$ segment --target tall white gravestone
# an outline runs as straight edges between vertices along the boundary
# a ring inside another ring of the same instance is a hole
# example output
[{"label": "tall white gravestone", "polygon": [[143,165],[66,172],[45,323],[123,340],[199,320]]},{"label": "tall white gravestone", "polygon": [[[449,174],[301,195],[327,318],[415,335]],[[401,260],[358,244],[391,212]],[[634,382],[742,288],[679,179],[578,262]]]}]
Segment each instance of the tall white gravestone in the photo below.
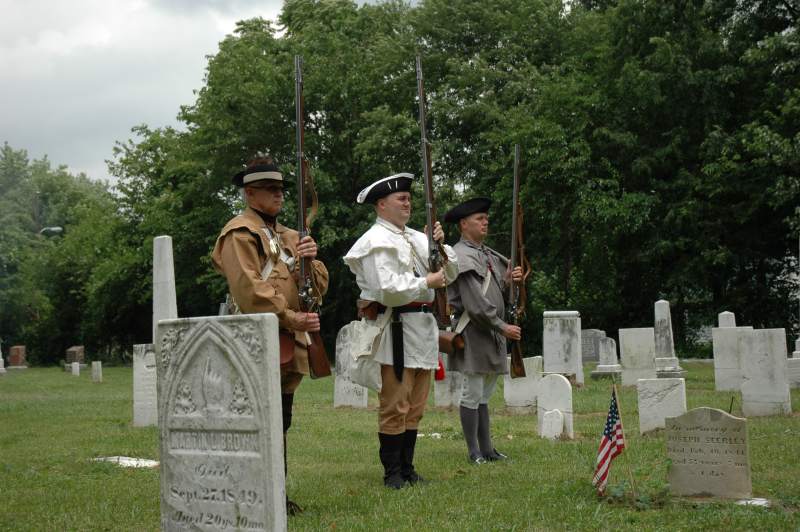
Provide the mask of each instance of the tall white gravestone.
[{"label": "tall white gravestone", "polygon": [[752,334],[753,328],[749,326],[743,327],[728,326],[712,329],[713,360],[714,364],[715,390],[720,391],[740,391],[742,379],[742,360],[750,354],[742,350],[751,345],[741,339]]},{"label": "tall white gravestone", "polygon": [[735,313],[729,311],[725,311],[718,314],[718,327],[721,328],[736,327]]},{"label": "tall white gravestone", "polygon": [[[572,388],[567,378],[559,374],[544,375],[539,384],[539,393],[537,399],[537,430],[538,434],[552,439],[556,437],[553,433],[553,427],[549,425],[547,434],[543,434],[543,426],[546,414],[551,411],[559,410],[563,417],[563,428],[560,435],[570,439],[574,439],[572,396]],[[551,423],[557,416],[552,415],[548,418]]]},{"label": "tall white gravestone", "polygon": [[133,346],[133,427],[156,426],[158,421],[157,397],[156,357],[154,344],[139,344]]},{"label": "tall white gravestone", "polygon": [[580,385],[584,384],[584,378],[582,360],[581,321],[578,311],[546,311],[543,315],[543,351],[544,373],[575,374],[576,383]]},{"label": "tall white gravestone", "polygon": [[622,386],[634,386],[639,379],[652,379],[657,377],[655,363],[655,341],[653,328],[631,328],[629,329],[619,329],[620,349],[622,372]]},{"label": "tall white gravestone", "polygon": [[347,406],[357,408],[367,408],[368,402],[368,389],[365,387],[353,382],[350,377],[350,368],[352,361],[350,354],[350,347],[352,336],[353,325],[358,322],[351,322],[342,327],[337,334],[336,343],[335,375],[334,386],[334,408],[343,406]]},{"label": "tall white gravestone", "polygon": [[791,414],[791,402],[787,371],[787,351],[785,329],[766,329],[753,331],[740,340],[745,344],[744,351],[748,353],[742,360],[742,411],[745,417]]},{"label": "tall white gravestone", "polygon": [[680,416],[686,412],[686,403],[685,382],[684,378],[660,378],[656,379],[640,379],[637,383],[638,406],[640,430],[640,435],[660,428],[665,428],[665,418]]},{"label": "tall white gravestone", "polygon": [[153,322],[153,339],[155,337],[158,321],[168,319],[174,319],[178,316],[177,311],[176,292],[174,268],[172,240],[171,236],[160,236],[153,238],[153,313],[152,318]]},{"label": "tall white gravestone", "polygon": [[616,341],[612,338],[603,337],[599,341],[599,362],[595,369],[591,373],[591,377],[594,379],[606,377],[616,377],[621,374],[622,368],[618,361]]},{"label": "tall white gravestone", "polygon": [[673,335],[669,302],[665,300],[659,300],[654,305],[654,329],[655,351],[655,360],[658,377],[679,377],[683,372],[675,355]]},{"label": "tall white gravestone", "polygon": [[91,366],[92,374],[92,381],[96,383],[102,383],[102,361],[93,361]]},{"label": "tall white gravestone", "polygon": [[71,374],[74,376],[80,376],[80,363],[76,362],[73,362],[70,364],[71,368]]},{"label": "tall white gravestone", "polygon": [[161,529],[166,531],[183,530],[287,530],[281,411],[278,322],[274,314],[234,315],[161,321],[157,329],[158,403],[160,436]]},{"label": "tall white gravestone", "polygon": [[[543,361],[541,356],[523,358],[523,362],[525,367],[526,376],[518,378],[511,378],[508,373],[503,376],[503,389],[505,405],[514,413],[526,413],[533,410],[537,404],[537,399],[539,383],[542,377],[543,367]],[[507,357],[507,367],[510,368],[510,357]]]},{"label": "tall white gravestone", "polygon": [[5,368],[3,356],[2,358],[2,352],[0,352],[0,375],[6,374],[7,373]]}]

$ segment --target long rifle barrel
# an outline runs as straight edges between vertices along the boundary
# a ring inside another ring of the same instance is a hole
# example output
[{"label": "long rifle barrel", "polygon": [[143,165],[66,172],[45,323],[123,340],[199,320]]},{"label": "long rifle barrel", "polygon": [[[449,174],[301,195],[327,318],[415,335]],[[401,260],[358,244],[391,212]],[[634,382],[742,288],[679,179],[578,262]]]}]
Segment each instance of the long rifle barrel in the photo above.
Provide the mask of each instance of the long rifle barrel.
[{"label": "long rifle barrel", "polygon": [[[303,82],[302,70],[303,62],[301,55],[295,55],[294,61],[295,69],[295,92],[296,126],[296,181],[298,202],[297,225],[297,229],[300,233],[299,238],[302,239],[306,234],[305,184],[303,142],[304,121]],[[305,278],[305,261],[300,260],[299,263],[299,277],[301,280]]]}]

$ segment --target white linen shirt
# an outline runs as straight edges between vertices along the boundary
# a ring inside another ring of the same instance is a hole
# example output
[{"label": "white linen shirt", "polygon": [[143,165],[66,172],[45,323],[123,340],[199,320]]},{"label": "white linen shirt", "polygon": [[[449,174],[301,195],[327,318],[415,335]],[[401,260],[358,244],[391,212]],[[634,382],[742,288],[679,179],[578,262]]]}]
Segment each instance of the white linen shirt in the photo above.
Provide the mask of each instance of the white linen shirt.
[{"label": "white linen shirt", "polygon": [[[425,276],[428,272],[428,241],[425,234],[407,227],[402,229],[379,217],[374,225],[360,237],[343,258],[345,262],[356,277],[361,299],[376,301],[387,307],[403,306],[413,302],[433,302],[435,294],[433,289],[428,288]],[[403,325],[405,368],[435,369],[438,364],[438,330],[435,317],[429,313],[416,312],[400,314]],[[382,332],[374,359],[381,364],[392,364],[391,326],[386,326]],[[452,247],[444,245],[447,261],[443,269],[447,283],[454,281],[458,274],[457,257]],[[415,265],[419,275],[415,275]]]}]

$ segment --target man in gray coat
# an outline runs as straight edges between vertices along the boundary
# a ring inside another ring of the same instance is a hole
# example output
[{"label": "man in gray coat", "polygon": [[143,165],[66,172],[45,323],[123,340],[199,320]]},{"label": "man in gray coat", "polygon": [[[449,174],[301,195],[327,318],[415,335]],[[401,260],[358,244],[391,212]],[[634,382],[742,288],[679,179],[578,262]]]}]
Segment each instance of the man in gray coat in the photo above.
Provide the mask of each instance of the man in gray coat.
[{"label": "man in gray coat", "polygon": [[507,339],[518,340],[522,337],[520,327],[504,322],[509,281],[521,282],[523,277],[522,269],[518,267],[508,276],[508,259],[483,244],[488,233],[490,198],[474,198],[454,207],[445,214],[444,221],[458,224],[462,239],[452,247],[458,258],[459,274],[455,282],[448,287],[448,300],[456,316],[456,328],[464,336],[465,348],[463,354],[451,356],[449,368],[464,375],[460,406],[460,416],[470,462],[476,464],[505,459],[505,455],[495,449],[491,440],[488,403],[499,375],[507,373]]}]

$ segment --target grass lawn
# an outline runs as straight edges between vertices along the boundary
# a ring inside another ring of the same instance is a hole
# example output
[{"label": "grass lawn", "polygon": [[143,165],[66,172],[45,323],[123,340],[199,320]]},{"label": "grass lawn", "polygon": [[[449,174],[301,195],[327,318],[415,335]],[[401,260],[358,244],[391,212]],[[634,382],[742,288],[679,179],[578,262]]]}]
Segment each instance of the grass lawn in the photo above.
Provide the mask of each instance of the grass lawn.
[{"label": "grass lawn", "polygon": [[[615,461],[610,478],[611,487],[628,478],[627,467],[631,470],[641,500],[623,499],[600,500],[590,484],[597,448],[610,397],[608,381],[588,381],[586,387],[574,392],[575,441],[550,442],[537,437],[535,415],[510,415],[503,406],[502,390],[496,390],[491,405],[495,446],[513,459],[503,463],[469,466],[456,411],[428,409],[420,427],[422,434],[441,433],[441,439],[421,438],[417,447],[417,468],[431,483],[395,492],[382,488],[382,470],[378,458],[376,398],[371,392],[369,411],[332,408],[333,379],[305,380],[296,397],[293,426],[289,434],[289,495],[306,509],[303,515],[289,519],[289,529],[394,530],[711,529],[796,530],[800,527],[800,416],[749,419],[748,424],[754,496],[770,499],[772,508],[736,506],[733,502],[680,500],[665,496],[667,462],[663,433],[639,437],[635,389],[623,389],[620,400],[629,448]],[[89,460],[99,456],[124,455],[158,460],[158,437],[156,428],[132,428],[132,369],[104,368],[104,383],[92,384],[89,370],[76,378],[58,368],[31,369],[11,372],[0,379],[0,530],[159,530],[159,470],[128,469]],[[688,407],[708,406],[727,410],[732,396],[737,396],[733,414],[740,415],[740,394],[713,392],[713,366],[701,363],[686,363]],[[800,392],[792,390],[793,411],[800,412]]]}]

